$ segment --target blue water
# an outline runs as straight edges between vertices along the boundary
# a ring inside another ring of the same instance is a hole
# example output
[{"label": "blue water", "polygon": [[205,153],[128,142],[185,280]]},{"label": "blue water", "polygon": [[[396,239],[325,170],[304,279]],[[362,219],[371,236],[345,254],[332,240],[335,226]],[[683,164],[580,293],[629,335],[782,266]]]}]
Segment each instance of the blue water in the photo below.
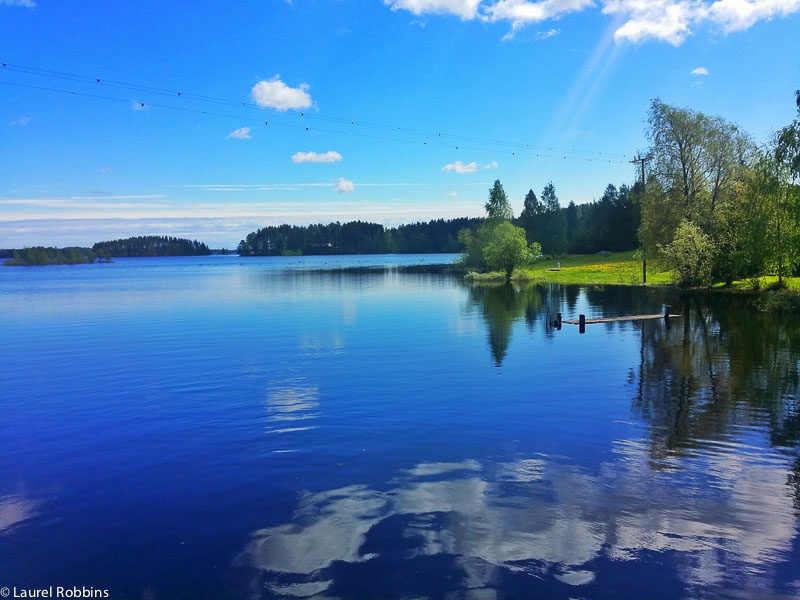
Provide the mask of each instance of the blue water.
[{"label": "blue water", "polygon": [[[799,324],[754,312],[737,298],[611,287],[469,287],[453,274],[403,270],[400,266],[449,261],[441,256],[387,256],[254,258],[212,257],[118,259],[112,264],[0,269],[0,337],[4,350],[0,384],[0,586],[32,588],[75,585],[109,590],[111,598],[153,599],[196,598],[790,598],[800,596],[800,407],[798,399]],[[567,317],[661,312],[665,303],[684,316],[666,327],[662,320],[591,326],[583,336],[575,326],[549,327],[557,311]]]}]

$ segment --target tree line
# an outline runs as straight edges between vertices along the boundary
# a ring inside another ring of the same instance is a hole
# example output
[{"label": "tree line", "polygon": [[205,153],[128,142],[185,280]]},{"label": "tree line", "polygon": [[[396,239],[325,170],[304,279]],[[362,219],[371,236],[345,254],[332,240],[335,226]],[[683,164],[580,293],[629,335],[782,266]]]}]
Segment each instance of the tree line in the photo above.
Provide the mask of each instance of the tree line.
[{"label": "tree line", "polygon": [[[464,229],[475,231],[484,223],[485,218],[440,219],[388,228],[380,224],[359,221],[302,226],[290,225],[268,226],[251,233],[238,244],[237,252],[244,256],[260,256],[393,253],[456,253],[464,251],[465,246],[458,233]],[[558,255],[569,253],[594,253],[602,250],[619,251],[634,249],[638,246],[637,232],[640,220],[640,211],[634,190],[625,185],[619,187],[609,184],[599,200],[580,206],[571,201],[567,207],[561,207],[552,181],[544,189],[539,200],[532,189],[524,197],[521,215],[515,218],[509,204],[506,217],[511,223],[524,229],[528,239],[538,240],[545,254]]]},{"label": "tree line", "polygon": [[162,236],[138,236],[122,239],[95,243],[91,249],[96,252],[106,252],[115,257],[140,257],[163,256],[181,256],[210,255],[211,251],[206,244],[193,240],[181,238]]},{"label": "tree line", "polygon": [[346,254],[417,253],[459,253],[463,247],[458,240],[458,233],[461,229],[477,227],[483,219],[466,217],[447,220],[443,219],[414,223],[388,228],[380,224],[358,221],[343,223],[316,224],[305,226],[288,225],[268,226],[251,233],[238,244],[237,252],[244,256],[275,256],[296,254],[313,255]]},{"label": "tree line", "polygon": [[599,200],[577,206],[572,200],[566,207],[561,207],[554,186],[551,181],[544,188],[539,199],[531,188],[523,200],[523,209],[518,219],[511,219],[512,223],[523,228],[528,239],[540,243],[545,254],[555,256],[567,254],[586,254],[604,251],[624,251],[638,248],[638,230],[641,218],[640,206],[637,200],[636,185],[633,189],[624,184],[618,188],[612,184],[608,185]]}]

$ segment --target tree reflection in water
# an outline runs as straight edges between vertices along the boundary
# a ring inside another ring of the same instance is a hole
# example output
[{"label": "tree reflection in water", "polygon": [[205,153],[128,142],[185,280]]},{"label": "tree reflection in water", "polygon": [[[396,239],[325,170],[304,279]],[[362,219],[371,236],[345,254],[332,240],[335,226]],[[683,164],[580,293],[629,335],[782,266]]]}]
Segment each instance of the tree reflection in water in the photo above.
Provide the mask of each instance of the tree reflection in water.
[{"label": "tree reflection in water", "polygon": [[[640,329],[641,349],[637,394],[633,405],[634,411],[651,425],[651,455],[656,465],[672,456],[685,456],[711,444],[724,444],[752,428],[760,428],[767,432],[771,445],[791,456],[796,455],[800,436],[800,403],[798,399],[798,358],[800,354],[800,322],[754,311],[743,305],[746,301],[712,294],[708,295],[687,295],[682,298],[684,317],[682,325],[668,330],[650,323],[643,324]],[[797,487],[799,463],[796,459],[790,481]]]},{"label": "tree reflection in water", "polygon": [[639,365],[632,367],[632,413],[645,427],[644,436],[616,439],[611,457],[589,470],[558,456],[530,455],[507,461],[465,458],[462,462],[421,464],[387,478],[387,486],[353,485],[304,495],[290,522],[255,531],[238,560],[252,575],[255,595],[334,598],[375,597],[500,598],[530,597],[591,598],[758,597],[789,598],[800,594],[798,515],[800,508],[800,408],[798,404],[800,324],[754,312],[739,298],[623,288],[589,289],[505,285],[468,287],[468,308],[478,309],[486,324],[492,360],[500,367],[508,352],[515,325],[524,321],[530,334],[560,335],[547,326],[547,316],[589,305],[599,317],[653,312],[667,302],[683,312],[683,319],[667,329],[659,320],[593,326],[599,328],[627,327],[640,341]]},{"label": "tree reflection in water", "polygon": [[506,355],[511,338],[513,324],[524,317],[530,329],[534,327],[545,305],[546,291],[538,286],[530,285],[520,287],[510,283],[505,284],[473,285],[468,286],[468,307],[479,309],[487,325],[489,346],[496,366],[500,367]]}]

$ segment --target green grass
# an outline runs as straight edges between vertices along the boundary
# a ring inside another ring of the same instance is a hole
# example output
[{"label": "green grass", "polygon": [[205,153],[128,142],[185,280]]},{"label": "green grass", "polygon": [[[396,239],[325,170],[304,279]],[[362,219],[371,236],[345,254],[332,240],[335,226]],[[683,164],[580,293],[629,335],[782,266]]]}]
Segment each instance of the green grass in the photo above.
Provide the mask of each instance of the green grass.
[{"label": "green grass", "polygon": [[[642,281],[641,261],[633,251],[602,255],[571,255],[556,259],[538,262],[532,266],[521,270],[527,279],[552,283],[575,284],[620,285],[641,285]],[[648,265],[648,284],[669,284],[674,281],[671,273],[664,271],[656,262],[652,261]]]},{"label": "green grass", "polygon": [[[512,279],[517,282],[525,282],[594,285],[641,285],[642,279],[641,260],[635,250],[604,255],[570,255],[557,259],[537,262],[532,266],[516,270]],[[651,259],[648,263],[647,285],[668,285],[676,283],[674,274],[665,269],[661,261]],[[746,292],[754,291],[752,279],[736,280],[729,288],[720,283],[713,286],[715,291]],[[505,282],[505,274],[498,272],[489,273],[470,273],[466,278],[476,283]],[[758,289],[764,291],[777,282],[777,276],[763,276],[758,279],[759,285]],[[800,277],[785,277],[784,281],[788,289],[800,292]],[[550,270],[561,267],[559,271]]]},{"label": "green grass", "polygon": [[[778,278],[775,274],[771,276],[762,276],[757,279],[758,283],[757,287],[753,287],[753,281],[749,279],[739,280],[735,281],[728,289],[734,291],[742,291],[767,290],[772,286],[777,284]],[[800,277],[784,277],[783,280],[788,290],[800,291]],[[722,288],[724,284],[715,284],[714,289]]]}]

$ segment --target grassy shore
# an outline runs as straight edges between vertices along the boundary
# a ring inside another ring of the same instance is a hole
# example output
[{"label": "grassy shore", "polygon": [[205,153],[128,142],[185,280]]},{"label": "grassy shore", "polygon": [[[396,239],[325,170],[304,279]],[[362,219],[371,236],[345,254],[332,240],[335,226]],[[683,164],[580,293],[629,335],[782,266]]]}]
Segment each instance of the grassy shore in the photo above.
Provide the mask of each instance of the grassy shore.
[{"label": "grassy shore", "polygon": [[[518,282],[531,281],[546,283],[597,285],[642,285],[642,269],[641,260],[637,252],[630,251],[603,255],[571,255],[557,259],[536,262],[533,266],[515,271],[513,280]],[[647,285],[668,285],[674,283],[674,275],[658,260],[648,260]],[[506,280],[504,274],[499,272],[474,275],[473,282],[498,282]],[[741,280],[724,289],[731,291],[750,291],[754,289],[752,280]],[[777,281],[777,276],[765,276],[758,279],[758,289],[765,290]],[[800,291],[800,277],[784,278],[787,288]],[[723,289],[722,284],[716,284],[714,289]]]},{"label": "grassy shore", "polygon": [[[538,262],[523,271],[525,278],[567,284],[641,285],[642,281],[642,270],[641,261],[634,251],[620,253],[614,253],[603,255],[572,255],[558,259]],[[673,279],[670,273],[665,271],[652,261],[648,266],[648,284],[670,284]]]},{"label": "grassy shore", "polygon": [[[512,279],[516,281],[535,281],[545,283],[619,285],[642,285],[642,273],[641,262],[634,251],[602,255],[570,255],[558,259],[539,261],[532,266],[516,270]],[[668,284],[672,282],[672,276],[654,263],[648,265],[648,284]],[[504,274],[498,272],[473,275],[473,280],[488,282],[505,280]]]}]

